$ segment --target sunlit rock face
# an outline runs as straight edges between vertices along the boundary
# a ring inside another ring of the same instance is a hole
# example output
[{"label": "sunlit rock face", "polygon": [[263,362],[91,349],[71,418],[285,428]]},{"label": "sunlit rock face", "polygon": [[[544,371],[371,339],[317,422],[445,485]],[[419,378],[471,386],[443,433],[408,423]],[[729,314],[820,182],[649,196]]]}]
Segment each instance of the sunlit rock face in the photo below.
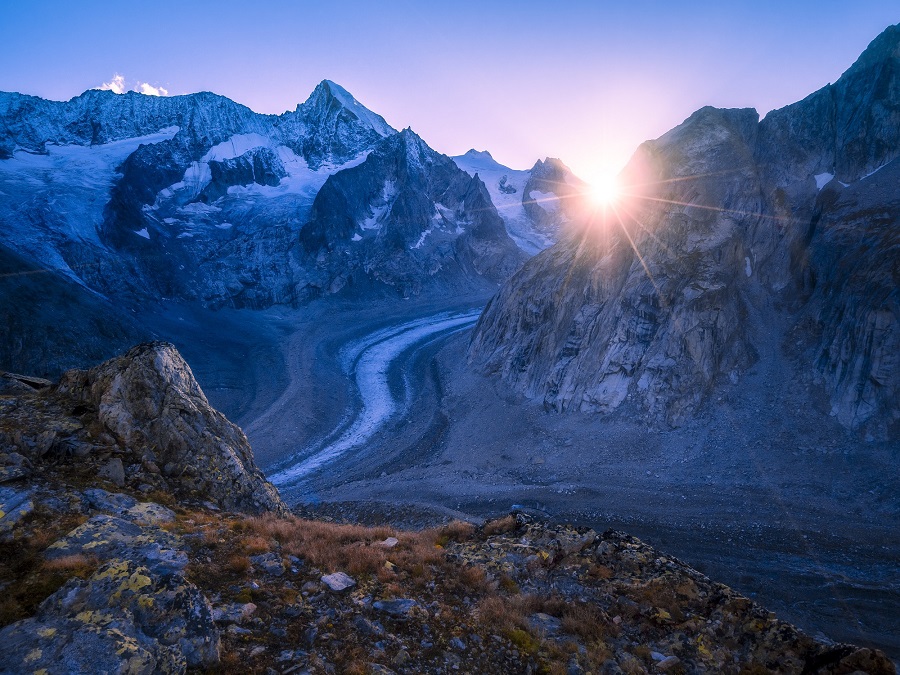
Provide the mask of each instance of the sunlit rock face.
[{"label": "sunlit rock face", "polygon": [[[477,326],[470,353],[486,370],[499,371],[513,386],[559,410],[611,411],[631,394],[674,423],[695,407],[720,373],[747,367],[755,353],[743,328],[748,311],[741,289],[749,282],[744,267],[743,238],[760,211],[760,190],[750,150],[758,118],[753,110],[722,111],[706,107],[659,140],[644,144],[628,167],[629,174],[647,184],[639,198],[628,198],[609,211],[601,211],[554,247],[532,259],[492,301]],[[690,202],[727,205],[743,215],[730,214],[711,208],[673,208],[673,204]],[[682,181],[684,175],[708,175],[698,180]]]},{"label": "sunlit rock face", "polygon": [[900,28],[892,27],[879,37],[838,82],[758,122],[756,111],[703,109],[659,139],[643,144],[621,176],[627,193],[614,207],[572,227],[563,241],[532,259],[494,298],[475,329],[469,358],[484,371],[498,373],[511,387],[557,410],[612,411],[628,400],[673,425],[697,411],[719,383],[736,382],[761,354],[781,353],[787,331],[807,346],[799,364],[825,385],[835,417],[846,426],[882,437],[900,434],[900,404],[898,400],[900,322],[897,183],[900,146]]}]

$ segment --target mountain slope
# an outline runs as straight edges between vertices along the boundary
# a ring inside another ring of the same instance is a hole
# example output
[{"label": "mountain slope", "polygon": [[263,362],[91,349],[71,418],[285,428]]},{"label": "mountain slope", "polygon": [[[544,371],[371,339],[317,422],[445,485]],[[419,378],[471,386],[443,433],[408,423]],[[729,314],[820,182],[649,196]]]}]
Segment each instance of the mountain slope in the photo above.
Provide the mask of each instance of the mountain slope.
[{"label": "mountain slope", "polygon": [[502,281],[509,277],[525,258],[510,239],[482,181],[461,171],[451,159],[434,151],[409,129],[380,142],[363,163],[331,176],[317,195],[310,220],[299,233],[306,254],[317,261],[310,283],[319,292],[329,289],[333,291],[352,285],[382,285],[396,288],[404,297],[421,292],[431,284],[448,289]]},{"label": "mountain slope", "polygon": [[576,220],[583,216],[587,186],[557,159],[538,160],[531,170],[524,171],[511,169],[495,161],[488,151],[479,152],[473,149],[460,156],[453,157],[454,162],[471,176],[477,176],[485,183],[491,198],[505,224],[508,234],[525,253],[533,255],[553,244],[566,223]]},{"label": "mountain slope", "polygon": [[900,27],[893,26],[880,35],[838,82],[757,122],[756,111],[702,109],[660,139],[643,144],[621,177],[629,193],[613,210],[581,223],[580,230],[531,260],[494,298],[476,327],[469,358],[483,370],[497,372],[512,387],[558,410],[612,411],[628,400],[676,425],[695,412],[717,387],[733,385],[755,361],[779,378],[818,378],[831,398],[830,413],[847,426],[882,438],[900,435],[898,340],[900,336],[900,257],[896,256],[900,209],[889,185],[897,185],[893,161],[900,153]]}]

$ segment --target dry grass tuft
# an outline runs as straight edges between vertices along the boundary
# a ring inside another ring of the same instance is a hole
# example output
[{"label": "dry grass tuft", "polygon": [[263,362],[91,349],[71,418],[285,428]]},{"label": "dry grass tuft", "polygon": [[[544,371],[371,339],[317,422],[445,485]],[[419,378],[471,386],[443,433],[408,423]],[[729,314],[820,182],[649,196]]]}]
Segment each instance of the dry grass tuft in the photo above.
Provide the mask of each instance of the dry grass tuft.
[{"label": "dry grass tuft", "polygon": [[508,533],[516,529],[517,525],[516,518],[512,515],[507,515],[505,517],[485,523],[482,530],[486,536]]},{"label": "dry grass tuft", "polygon": [[43,569],[49,572],[58,572],[67,573],[73,576],[84,579],[91,575],[96,569],[98,565],[98,560],[94,557],[81,554],[74,554],[52,560],[46,561],[42,564]]},{"label": "dry grass tuft", "polygon": [[235,554],[230,556],[227,561],[227,568],[232,572],[238,574],[244,574],[250,571],[251,567],[251,562],[247,556]]}]

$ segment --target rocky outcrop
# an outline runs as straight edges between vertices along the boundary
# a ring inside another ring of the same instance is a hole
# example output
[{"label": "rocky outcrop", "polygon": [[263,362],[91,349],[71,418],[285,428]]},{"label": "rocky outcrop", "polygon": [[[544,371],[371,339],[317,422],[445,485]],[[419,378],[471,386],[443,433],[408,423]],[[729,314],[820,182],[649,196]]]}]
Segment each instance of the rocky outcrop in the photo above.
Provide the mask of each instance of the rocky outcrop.
[{"label": "rocky outcrop", "polygon": [[201,200],[205,202],[214,202],[225,194],[230,186],[244,186],[252,184],[275,186],[287,175],[283,164],[277,155],[269,148],[255,148],[237,157],[220,161],[210,161],[209,166],[211,174],[211,179],[200,195]]},{"label": "rocky outcrop", "polygon": [[[579,222],[559,244],[531,260],[491,302],[475,330],[469,358],[483,370],[497,373],[512,387],[558,410],[613,411],[628,400],[675,425],[696,412],[718,384],[736,382],[761,357],[767,370],[786,380],[812,375],[824,382],[831,400],[831,413],[847,427],[877,438],[894,438],[900,434],[900,364],[896,357],[900,320],[896,231],[900,210],[890,185],[896,185],[900,99],[900,27],[894,26],[878,37],[838,82],[758,122],[755,111],[703,109],[659,139],[643,144],[621,176],[627,193],[614,207]],[[783,344],[789,336],[803,351],[789,367]]]},{"label": "rocky outcrop", "polygon": [[61,464],[68,465],[73,476],[84,475],[83,480],[95,480],[98,474],[116,484],[142,490],[164,489],[184,499],[207,501],[222,508],[252,513],[285,511],[279,495],[256,466],[248,441],[241,430],[211,407],[184,360],[172,345],[157,342],[140,345],[124,354],[88,371],[68,371],[55,386],[3,399],[3,422],[0,428],[3,452],[20,454],[39,470],[49,470]]},{"label": "rocky outcrop", "polygon": [[[33,616],[7,625],[0,632],[0,673],[36,672],[182,673],[189,667],[213,667],[220,661],[220,639],[208,599],[184,576],[188,563],[187,548],[182,538],[161,528],[174,523],[176,513],[156,503],[139,501],[129,495],[92,488],[80,494],[51,489],[45,484],[36,489],[41,493],[41,517],[65,518],[74,513],[93,517],[52,543],[41,555],[47,568],[68,571],[72,577],[42,602]],[[19,527],[14,542],[28,546],[28,526]]]},{"label": "rocky outcrop", "polygon": [[[745,271],[742,235],[759,217],[759,187],[749,147],[757,120],[754,110],[721,111],[709,108],[699,111],[681,126],[655,142],[643,145],[629,171],[652,174],[642,200],[595,214],[594,219],[549,250],[533,258],[488,305],[473,334],[470,352],[483,369],[497,372],[514,387],[558,410],[612,411],[630,396],[675,424],[692,411],[721,375],[747,367],[756,354],[744,327],[749,310],[744,295],[750,281]],[[698,205],[726,203],[740,216],[709,207],[671,209],[671,205],[692,201]],[[676,180],[684,175],[712,176],[689,181]]]},{"label": "rocky outcrop", "polygon": [[256,466],[249,443],[240,429],[211,407],[184,360],[172,345],[158,342],[139,345],[121,356],[87,371],[67,371],[56,387],[57,392],[96,408],[98,421],[124,446],[140,457],[144,465],[154,464],[172,481],[175,493],[180,491],[202,495],[226,509],[254,512],[281,511],[284,507],[275,488],[269,484]]}]

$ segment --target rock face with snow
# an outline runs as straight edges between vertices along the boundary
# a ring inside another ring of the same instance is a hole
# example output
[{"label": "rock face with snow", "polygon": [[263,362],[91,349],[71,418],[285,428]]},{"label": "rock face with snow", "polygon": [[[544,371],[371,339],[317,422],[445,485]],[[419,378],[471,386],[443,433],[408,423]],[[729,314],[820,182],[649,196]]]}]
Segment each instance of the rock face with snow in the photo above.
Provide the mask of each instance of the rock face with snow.
[{"label": "rock face with snow", "polygon": [[587,189],[586,184],[575,176],[560,160],[552,158],[537,161],[532,169],[525,171],[511,169],[495,161],[489,152],[473,150],[453,158],[457,165],[472,176],[478,176],[485,184],[510,236],[523,251],[532,255],[550,246],[557,240],[563,227],[568,223],[582,218],[587,208],[585,196]]},{"label": "rock face with snow", "polygon": [[754,110],[702,109],[660,139],[643,144],[622,175],[629,194],[612,209],[584,222],[557,245],[532,259],[493,299],[476,328],[469,356],[483,370],[499,373],[512,387],[558,410],[612,411],[628,400],[676,425],[695,412],[717,386],[738,379],[756,360],[782,354],[789,335],[799,352],[795,367],[822,382],[831,399],[831,414],[847,427],[882,437],[900,436],[900,293],[897,281],[900,277],[900,211],[896,191],[900,159],[900,27],[894,25],[877,38],[840,80],[798,103],[771,113],[760,123]]},{"label": "rock face with snow", "polygon": [[496,283],[507,279],[521,264],[524,257],[507,234],[482,181],[461,171],[451,159],[431,149],[410,129],[381,141],[362,164],[331,176],[315,198],[310,221],[301,229],[300,238],[307,255],[315,260],[309,282],[310,293],[336,292],[347,287],[380,286],[394,288],[404,297],[422,292],[426,287],[457,288],[480,282]]}]

